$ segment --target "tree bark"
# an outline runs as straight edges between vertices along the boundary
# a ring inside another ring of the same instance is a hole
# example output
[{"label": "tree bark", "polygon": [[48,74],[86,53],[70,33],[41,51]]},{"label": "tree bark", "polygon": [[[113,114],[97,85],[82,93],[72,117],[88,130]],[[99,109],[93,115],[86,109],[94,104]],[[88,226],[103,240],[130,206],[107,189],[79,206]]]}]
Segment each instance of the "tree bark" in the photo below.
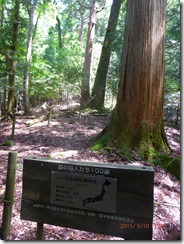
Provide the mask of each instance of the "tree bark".
[{"label": "tree bark", "polygon": [[28,8],[29,18],[29,26],[28,33],[27,46],[26,57],[26,61],[24,71],[24,114],[28,115],[29,114],[30,114],[29,94],[29,69],[31,60],[32,52],[32,46],[34,30],[34,24],[33,24],[35,12],[37,4],[37,0],[34,0],[29,9]]},{"label": "tree bark", "polygon": [[95,4],[96,0],[90,0],[91,5],[90,8],[90,12],[88,28],[87,40],[85,54],[85,58],[83,68],[83,77],[81,87],[81,101],[80,103],[81,107],[85,105],[88,101],[90,97],[90,79],[91,67],[92,57],[93,45],[95,30],[96,12],[96,8]]},{"label": "tree bark", "polygon": [[85,17],[83,13],[81,13],[80,26],[79,39],[79,40],[82,45],[83,39],[84,29],[85,21]]},{"label": "tree bark", "polygon": [[168,150],[168,146],[164,130],[163,123],[164,81],[165,63],[164,59],[165,45],[165,26],[166,4],[166,0],[129,0],[127,3],[127,10],[122,61],[122,66],[120,74],[120,79],[116,106],[114,110],[108,127],[102,132],[98,138],[99,147],[105,144],[109,144],[123,150],[131,149],[132,148],[139,152],[144,157],[148,157],[150,150]]},{"label": "tree bark", "polygon": [[56,18],[57,22],[58,33],[58,37],[59,49],[63,48],[62,47],[62,39],[61,26],[60,20],[57,14]]},{"label": "tree bark", "polygon": [[114,0],[112,4],[111,9],[110,15],[103,45],[100,59],[96,75],[94,86],[93,85],[92,97],[96,96],[90,105],[90,107],[99,110],[103,110],[104,108],[104,104],[105,92],[107,75],[111,52],[114,37],[119,15],[121,4],[121,0]]},{"label": "tree bark", "polygon": [[4,84],[3,89],[3,94],[2,105],[1,109],[2,115],[6,116],[7,114],[7,107],[6,109],[7,102],[6,104],[7,96],[7,89],[6,84]]},{"label": "tree bark", "polygon": [[19,0],[15,0],[13,1],[14,5],[14,12],[13,27],[12,40],[11,53],[11,57],[8,58],[8,72],[9,82],[8,101],[8,113],[9,115],[13,113],[14,108],[13,103],[14,105],[14,90],[15,80],[16,62],[17,53],[18,35],[19,16],[19,9],[20,5]]}]

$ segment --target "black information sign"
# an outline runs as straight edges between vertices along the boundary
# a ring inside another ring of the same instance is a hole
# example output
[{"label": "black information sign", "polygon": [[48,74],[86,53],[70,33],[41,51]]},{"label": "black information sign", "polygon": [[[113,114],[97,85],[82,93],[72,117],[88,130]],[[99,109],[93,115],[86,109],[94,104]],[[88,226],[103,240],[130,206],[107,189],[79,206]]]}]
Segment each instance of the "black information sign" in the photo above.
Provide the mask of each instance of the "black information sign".
[{"label": "black information sign", "polygon": [[95,163],[64,160],[58,160],[46,158],[31,157],[24,159],[23,165],[23,181],[21,209],[21,219],[50,224],[87,231],[121,237],[127,240],[152,240],[153,200],[154,172],[152,167],[146,166],[117,165],[108,163]]}]

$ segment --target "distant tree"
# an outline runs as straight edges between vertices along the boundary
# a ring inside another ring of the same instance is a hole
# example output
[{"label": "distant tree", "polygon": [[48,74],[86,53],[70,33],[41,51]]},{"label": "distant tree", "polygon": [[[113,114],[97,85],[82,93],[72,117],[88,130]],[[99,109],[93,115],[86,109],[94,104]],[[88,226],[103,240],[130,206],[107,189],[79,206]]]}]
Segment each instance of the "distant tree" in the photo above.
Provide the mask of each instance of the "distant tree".
[{"label": "distant tree", "polygon": [[7,111],[6,110],[6,105],[7,87],[7,79],[6,64],[5,47],[3,46],[4,42],[4,36],[5,38],[4,32],[5,28],[4,27],[5,3],[4,1],[0,0],[0,31],[1,35],[0,40],[0,111],[1,109],[0,113],[1,115],[5,115]]},{"label": "distant tree", "polygon": [[84,63],[83,68],[83,75],[81,87],[81,100],[80,104],[82,107],[85,103],[86,104],[90,97],[90,85],[89,87],[90,82],[90,78],[91,68],[92,58],[93,44],[95,31],[96,13],[96,0],[90,0],[90,10],[88,28],[87,39],[86,46]]},{"label": "distant tree", "polygon": [[105,96],[106,82],[109,64],[112,46],[114,38],[120,10],[122,0],[113,0],[112,7],[111,5],[111,10],[104,40],[102,48],[100,60],[99,62],[97,71],[93,88],[92,93],[92,97],[94,97],[90,105],[90,107],[98,110],[103,110],[104,108],[104,100]]},{"label": "distant tree", "polygon": [[180,77],[181,72],[180,63],[181,58],[180,55],[180,24],[181,26],[180,17],[180,2],[177,0],[171,0],[167,2],[167,6],[166,37],[166,53],[165,51],[166,56],[165,89],[165,97],[164,112],[165,118],[170,120],[174,120],[175,124],[178,125],[179,114],[180,106],[180,82],[181,84]]},{"label": "distant tree", "polygon": [[19,12],[20,4],[19,0],[14,0],[12,1],[13,5],[13,17],[12,24],[13,22],[11,41],[10,47],[10,51],[9,55],[6,55],[7,60],[7,70],[9,83],[8,98],[8,115],[12,115],[10,114],[14,113],[14,95],[15,77],[16,68],[17,54],[18,36],[19,17]]},{"label": "distant tree", "polygon": [[133,149],[138,152],[143,157],[148,157],[151,150],[159,150],[168,151],[168,146],[163,124],[164,81],[165,66],[164,63],[165,41],[165,28],[166,4],[166,0],[127,0],[127,9],[123,49],[122,60],[122,65],[120,73],[120,80],[116,106],[114,110],[109,124],[100,134],[93,149],[98,149],[106,145],[112,146],[123,151]]},{"label": "distant tree", "polygon": [[57,23],[58,35],[58,39],[59,47],[61,50],[62,46],[62,37],[61,24],[60,20],[58,15],[56,17]]},{"label": "distant tree", "polygon": [[32,46],[34,30],[34,18],[37,5],[38,0],[34,0],[27,4],[27,9],[29,16],[29,24],[28,31],[27,44],[26,57],[26,61],[24,71],[24,112],[26,115],[30,114],[29,96],[29,69],[31,60],[32,52]]}]

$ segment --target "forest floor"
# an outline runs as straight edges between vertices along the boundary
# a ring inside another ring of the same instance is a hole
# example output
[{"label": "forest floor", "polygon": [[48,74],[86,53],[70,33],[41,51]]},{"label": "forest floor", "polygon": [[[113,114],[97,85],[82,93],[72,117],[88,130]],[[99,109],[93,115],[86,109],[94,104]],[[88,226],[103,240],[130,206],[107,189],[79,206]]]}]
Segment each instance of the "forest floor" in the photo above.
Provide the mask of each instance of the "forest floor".
[{"label": "forest floor", "polygon": [[[59,159],[69,159],[89,162],[100,162],[104,163],[109,162],[115,164],[150,165],[150,163],[141,160],[125,161],[114,153],[102,153],[89,151],[92,144],[91,139],[99,133],[108,123],[109,117],[105,115],[95,115],[88,112],[83,113],[80,120],[78,114],[62,107],[57,107],[54,110],[50,127],[47,126],[48,122],[45,120],[31,125],[31,122],[42,113],[40,109],[34,111],[34,116],[27,117],[23,116],[17,116],[15,129],[15,133],[12,146],[7,146],[3,143],[11,137],[11,133],[12,123],[4,120],[0,121],[0,227],[2,222],[3,206],[2,198],[5,192],[6,174],[9,151],[18,151],[18,161],[17,165],[15,185],[14,204],[12,218],[11,231],[6,240],[36,240],[36,223],[20,219],[21,198],[22,190],[22,167],[23,159],[30,156],[49,157]],[[153,165],[154,171],[154,207],[153,230],[153,240],[176,240],[180,239],[180,182],[174,177],[159,166]],[[44,236],[45,240],[124,240],[121,238],[98,234],[45,224],[44,227]],[[180,156],[180,129],[167,126],[165,128],[170,146],[175,154]]]}]

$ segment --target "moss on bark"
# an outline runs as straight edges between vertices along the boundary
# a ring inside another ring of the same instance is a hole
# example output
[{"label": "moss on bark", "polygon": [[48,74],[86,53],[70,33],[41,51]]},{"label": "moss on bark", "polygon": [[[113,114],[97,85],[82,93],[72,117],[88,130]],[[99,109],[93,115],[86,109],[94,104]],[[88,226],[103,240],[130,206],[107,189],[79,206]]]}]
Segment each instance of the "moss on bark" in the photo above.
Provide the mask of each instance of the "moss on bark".
[{"label": "moss on bark", "polygon": [[158,126],[157,131],[152,130],[147,126],[142,126],[140,130],[136,134],[130,130],[128,131],[129,127],[124,130],[118,132],[118,131],[115,127],[114,129],[114,124],[111,123],[111,124],[104,129],[93,141],[94,143],[92,147],[91,146],[91,150],[96,151],[98,151],[107,147],[111,147],[115,148],[120,151],[126,153],[126,154],[131,150],[135,151],[142,159],[150,159],[156,155],[157,155],[159,151],[164,153],[169,152],[169,147],[162,123],[159,128]]}]

